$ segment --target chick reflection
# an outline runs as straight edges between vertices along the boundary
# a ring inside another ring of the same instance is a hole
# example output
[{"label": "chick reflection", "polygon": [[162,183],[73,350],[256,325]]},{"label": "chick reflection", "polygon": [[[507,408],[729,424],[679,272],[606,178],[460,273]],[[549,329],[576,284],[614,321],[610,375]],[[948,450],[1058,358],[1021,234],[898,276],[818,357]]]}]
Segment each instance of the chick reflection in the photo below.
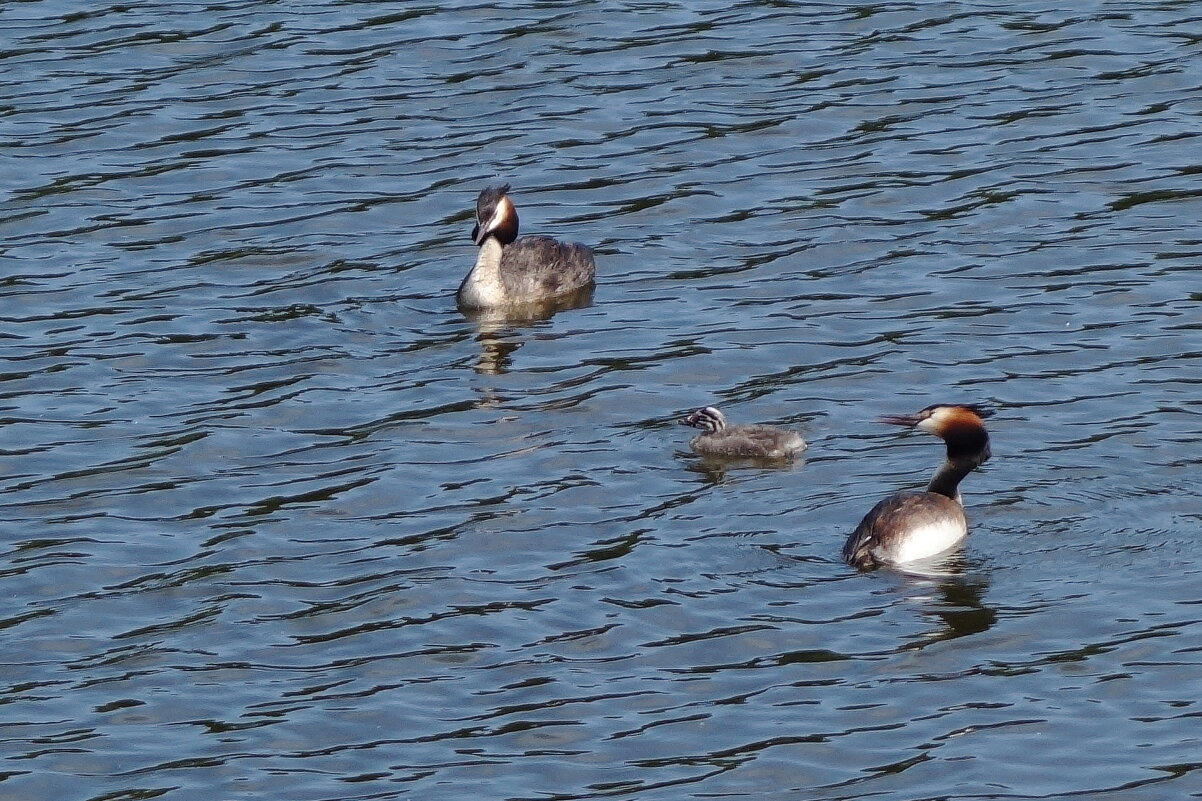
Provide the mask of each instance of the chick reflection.
[{"label": "chick reflection", "polygon": [[797,459],[792,460],[775,458],[742,458],[734,459],[704,456],[693,460],[685,466],[686,470],[697,475],[699,482],[716,486],[727,482],[731,468],[743,468],[767,470],[794,469],[804,465],[804,461]]},{"label": "chick reflection", "polygon": [[464,316],[476,325],[477,340],[481,345],[481,354],[474,368],[476,372],[489,375],[503,374],[508,370],[512,361],[511,354],[524,344],[516,331],[548,320],[560,311],[589,307],[592,303],[593,289],[591,285],[576,292],[547,300],[507,305],[502,307],[483,309],[463,309]]},{"label": "chick reflection", "polygon": [[727,482],[727,461],[718,459],[702,458],[687,465],[685,469],[698,475],[700,483],[717,486]]}]

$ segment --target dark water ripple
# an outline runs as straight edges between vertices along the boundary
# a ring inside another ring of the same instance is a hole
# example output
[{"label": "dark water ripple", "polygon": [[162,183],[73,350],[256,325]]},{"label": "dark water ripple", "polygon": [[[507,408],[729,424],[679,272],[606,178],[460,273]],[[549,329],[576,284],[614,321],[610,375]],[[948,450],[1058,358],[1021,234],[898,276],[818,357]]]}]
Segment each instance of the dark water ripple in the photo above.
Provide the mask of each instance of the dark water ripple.
[{"label": "dark water ripple", "polygon": [[[158,3],[96,7],[38,0],[1,7],[0,406],[4,606],[0,608],[0,799],[640,798],[1158,799],[1202,793],[1197,747],[1202,405],[1200,401],[1199,14],[1176,2],[840,4],[515,2],[507,5]],[[872,419],[946,398],[996,405],[994,460],[965,484],[974,530],[963,559],[947,576],[854,575],[837,560],[841,537],[880,494],[921,482],[939,452],[931,441],[881,430]],[[601,278],[592,304],[542,320],[464,319],[450,295],[473,257],[467,235],[475,192],[500,179],[514,182],[526,227],[596,244]],[[704,463],[687,454],[679,413],[714,401],[737,417],[799,426],[812,444],[803,461],[786,469]]]}]

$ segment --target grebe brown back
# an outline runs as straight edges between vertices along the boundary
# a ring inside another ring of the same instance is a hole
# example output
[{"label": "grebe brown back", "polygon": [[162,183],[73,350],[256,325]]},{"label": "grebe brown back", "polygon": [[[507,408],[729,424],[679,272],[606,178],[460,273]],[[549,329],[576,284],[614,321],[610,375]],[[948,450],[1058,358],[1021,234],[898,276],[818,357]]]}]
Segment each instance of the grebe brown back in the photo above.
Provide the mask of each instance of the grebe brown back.
[{"label": "grebe brown back", "polygon": [[947,449],[947,458],[924,491],[899,492],[881,501],[863,518],[844,546],[843,557],[850,564],[860,569],[868,569],[886,565],[897,565],[937,555],[954,547],[967,535],[967,524],[958,487],[961,480],[990,457],[989,436],[982,421],[994,412],[975,405],[932,405],[913,415],[893,415],[882,418],[881,422],[920,429],[944,439]]},{"label": "grebe brown back", "polygon": [[760,425],[728,425],[722,412],[714,406],[707,406],[692,413],[681,420],[682,424],[701,429],[703,433],[693,438],[690,443],[694,451],[702,455],[735,458],[785,458],[805,450],[807,446],[802,437],[794,431]]},{"label": "grebe brown back", "polygon": [[476,263],[458,288],[457,303],[465,309],[483,309],[542,301],[576,292],[592,285],[595,275],[593,252],[584,245],[560,242],[547,236],[526,236],[518,239],[519,216],[508,195],[509,184],[481,190],[476,203],[476,224],[472,233],[473,240],[479,248]]}]

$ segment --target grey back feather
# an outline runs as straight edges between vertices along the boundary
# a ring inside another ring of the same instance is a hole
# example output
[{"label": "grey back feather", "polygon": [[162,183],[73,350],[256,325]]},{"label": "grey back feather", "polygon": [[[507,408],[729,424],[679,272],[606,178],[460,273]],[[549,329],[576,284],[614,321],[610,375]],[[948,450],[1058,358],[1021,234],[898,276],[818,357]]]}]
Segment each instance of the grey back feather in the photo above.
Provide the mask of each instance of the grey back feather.
[{"label": "grey back feather", "polygon": [[592,283],[595,276],[595,265],[592,251],[586,246],[574,243],[564,243],[547,236],[525,236],[504,247],[500,266],[502,283],[507,294],[519,302],[552,297],[576,291]]}]

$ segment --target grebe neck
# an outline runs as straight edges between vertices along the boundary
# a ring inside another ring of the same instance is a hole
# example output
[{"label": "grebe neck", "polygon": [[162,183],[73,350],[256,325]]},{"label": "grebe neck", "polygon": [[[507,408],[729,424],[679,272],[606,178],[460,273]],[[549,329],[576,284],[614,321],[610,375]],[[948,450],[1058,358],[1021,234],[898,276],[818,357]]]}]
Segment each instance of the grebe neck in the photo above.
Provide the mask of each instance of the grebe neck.
[{"label": "grebe neck", "polygon": [[505,302],[505,290],[501,278],[501,265],[503,250],[501,242],[495,236],[488,236],[479,248],[477,259],[472,269],[465,278],[460,289],[460,298],[463,303],[473,306],[488,306]]},{"label": "grebe neck", "polygon": [[966,457],[948,458],[936,473],[928,485],[927,491],[943,495],[960,503],[960,497],[958,485],[965,476],[978,466],[983,460],[978,457],[970,456]]}]

